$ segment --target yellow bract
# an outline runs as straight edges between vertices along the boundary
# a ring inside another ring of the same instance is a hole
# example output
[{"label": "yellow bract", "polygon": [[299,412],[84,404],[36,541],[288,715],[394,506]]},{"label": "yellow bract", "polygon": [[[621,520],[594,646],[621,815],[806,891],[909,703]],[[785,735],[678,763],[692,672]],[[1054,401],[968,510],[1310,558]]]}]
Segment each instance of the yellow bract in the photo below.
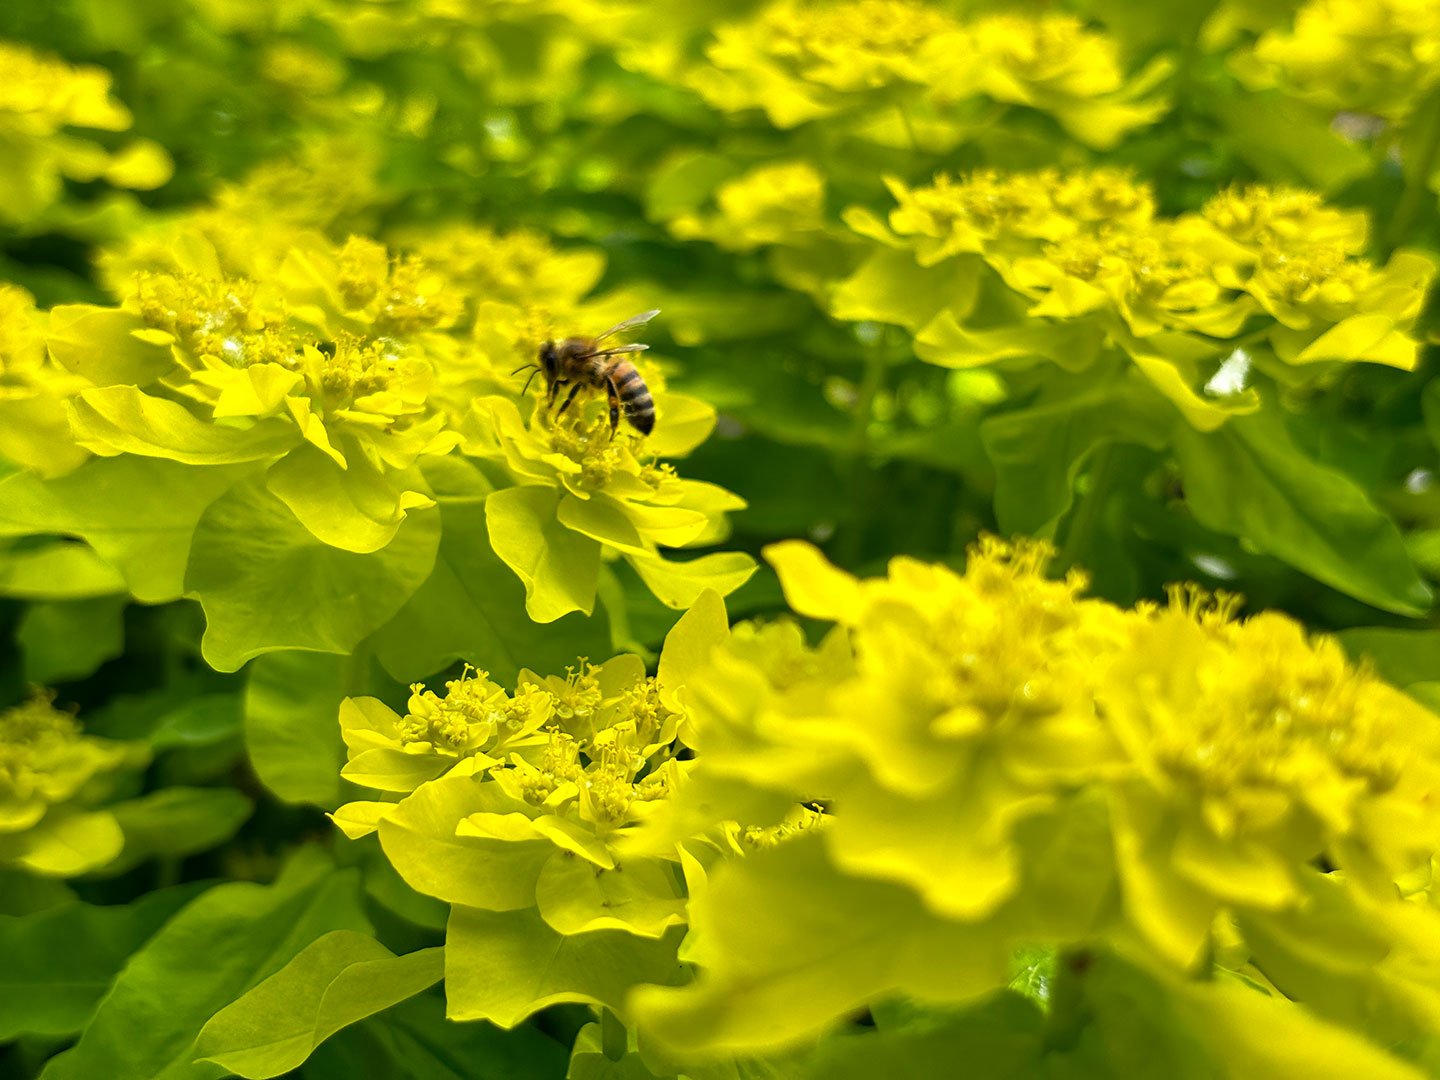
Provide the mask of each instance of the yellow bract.
[{"label": "yellow bract", "polygon": [[[1410,332],[1437,267],[1428,255],[1400,250],[1381,268],[1360,257],[1369,236],[1365,214],[1328,207],[1315,193],[1260,185],[1224,190],[1197,212],[1167,218],[1157,215],[1153,193],[1123,170],[1104,168],[1079,172],[1008,173],[982,169],[959,179],[943,175],[924,188],[889,181],[897,202],[886,225],[859,208],[846,215],[852,228],[880,245],[830,299],[835,315],[883,320],[913,328],[919,357],[954,368],[1001,362],[1021,368],[1046,359],[1077,372],[1110,355],[1122,355],[1197,428],[1210,431],[1234,413],[1254,411],[1258,403],[1252,390],[1221,396],[1201,392],[1225,358],[1239,349],[1282,383],[1296,385],[1322,377],[1327,363],[1364,361],[1410,370],[1417,364],[1418,343]],[[1010,290],[1007,295],[987,286],[993,273]]]},{"label": "yellow bract", "polygon": [[63,400],[85,383],[64,371],[48,357],[45,345],[45,317],[37,311],[32,297],[20,287],[0,283],[0,455],[47,477],[69,473],[90,455],[71,441]]},{"label": "yellow bract", "polygon": [[[1220,959],[1243,968],[1253,951],[1304,964],[1326,918],[1382,938],[1393,956],[1379,994],[1398,1011],[1440,999],[1440,980],[1418,957],[1440,927],[1440,914],[1403,903],[1396,886],[1427,873],[1440,841],[1440,720],[1280,613],[1236,619],[1236,599],[1177,587],[1168,606],[1143,604],[1130,611],[1082,596],[1084,577],[1046,578],[1047,544],[987,538],[971,550],[964,573],[900,557],[882,579],[857,580],[831,566],[809,545],[793,541],[767,549],[792,609],[839,624],[819,646],[809,646],[791,624],[739,628],[686,678],[687,732],[699,755],[685,782],[628,844],[652,856],[708,827],[715,838],[763,837],[763,853],[710,869],[705,902],[691,904],[701,978],[685,991],[646,991],[642,1022],[677,1051],[758,1048],[799,1040],[873,997],[896,990],[935,1002],[978,995],[1001,979],[983,957],[1027,943],[1108,945],[1181,975]],[[812,932],[793,918],[746,926],[721,907],[745,900],[747,910],[822,910],[821,897],[855,897],[856,941],[887,942],[895,959],[887,968],[856,964],[829,986],[811,981]],[[804,983],[808,1006],[767,1022],[751,1003]],[[950,976],[906,974],[910,955],[926,955]],[[817,821],[795,808],[813,798],[832,808]],[[882,906],[860,916],[861,895]],[[1322,895],[1332,914],[1315,913]]]},{"label": "yellow bract", "polygon": [[1426,0],[1311,0],[1296,13],[1293,28],[1270,30],[1258,42],[1254,55],[1282,84],[1330,108],[1373,112],[1394,120],[1404,120],[1424,96],[1440,82],[1440,8]]},{"label": "yellow bract", "polygon": [[139,139],[114,155],[96,143],[68,132],[71,127],[121,132],[131,126],[131,113],[111,95],[111,75],[101,67],[73,65],[18,43],[0,41],[0,70],[6,74],[0,88],[0,143],[6,150],[0,157],[0,221],[23,226],[37,218],[60,198],[64,178],[87,183],[101,178],[117,186],[140,189],[159,187],[171,177],[172,165],[168,154],[153,142]]},{"label": "yellow bract", "polygon": [[961,105],[971,98],[1029,107],[1051,114],[1072,136],[1097,147],[1113,146],[1128,130],[1154,122],[1169,108],[1165,101],[1138,102],[1168,70],[1160,63],[1130,82],[1120,67],[1115,43],[1069,16],[1000,15],[964,22],[940,7],[911,0],[833,0],[827,4],[781,0],[761,9],[751,20],[719,27],[706,53],[711,65],[680,75],[716,107],[730,112],[759,107],[777,127],[788,128],[826,117],[849,117],[864,137],[896,146],[955,145],[973,122]]}]

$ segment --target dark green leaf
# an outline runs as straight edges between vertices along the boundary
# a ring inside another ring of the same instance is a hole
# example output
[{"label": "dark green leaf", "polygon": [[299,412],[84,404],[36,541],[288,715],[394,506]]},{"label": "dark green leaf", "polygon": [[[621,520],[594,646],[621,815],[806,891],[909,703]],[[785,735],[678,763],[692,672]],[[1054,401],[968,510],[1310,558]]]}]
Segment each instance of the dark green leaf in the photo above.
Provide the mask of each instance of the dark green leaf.
[{"label": "dark green leaf", "polygon": [[31,603],[21,621],[17,638],[24,652],[26,678],[37,684],[52,684],[86,678],[106,661],[124,652],[124,610],[129,598],[124,595],[89,599]]},{"label": "dark green leaf", "polygon": [[216,1014],[204,1025],[195,1048],[201,1059],[214,1062],[243,1077],[261,1080],[287,1072],[303,1063],[314,1048],[341,1029],[420,992],[442,979],[444,967],[443,950],[433,947],[397,957],[369,935],[339,929],[316,939],[281,969]]},{"label": "dark green leaf", "polygon": [[604,619],[574,612],[546,625],[533,622],[526,613],[524,586],[492,550],[486,528],[484,501],[440,498],[444,534],[433,572],[396,615],[372,638],[377,657],[396,680],[406,683],[430,676],[457,660],[468,661],[491,673],[503,686],[512,684],[522,666],[543,671],[561,671],[579,655],[598,656],[605,652],[608,639]]},{"label": "dark green leaf", "polygon": [[127,905],[97,906],[73,901],[26,916],[0,915],[0,955],[6,959],[0,967],[0,1043],[24,1033],[60,1035],[81,1031],[131,953],[153,935],[165,921],[206,887],[198,883],[153,891]]},{"label": "dark green leaf", "polygon": [[1184,479],[1186,498],[1197,519],[1207,527],[1241,538],[1335,588],[1382,609],[1415,616],[1427,611],[1433,597],[1408,557],[1398,529],[1352,480],[1305,457],[1291,440],[1279,416],[1264,412],[1232,419],[1216,431],[1205,435],[1182,423],[1175,428],[1175,447]]},{"label": "dark green leaf", "polygon": [[335,870],[314,847],[300,851],[272,886],[235,882],[214,887],[187,906],[134,954],[74,1047],[52,1059],[42,1074],[44,1080],[210,1080],[226,1073],[216,1065],[193,1063],[193,1042],[201,1027],[217,1011],[281,967],[311,941],[334,929],[371,930],[361,908],[356,872]]},{"label": "dark green leaf", "polygon": [[208,509],[195,530],[194,544],[186,574],[186,590],[199,598],[208,618],[203,647],[207,662],[221,671],[234,671],[252,657],[286,648],[343,654],[394,615],[431,571],[440,537],[439,516],[432,512],[412,512],[388,546],[372,554],[357,554],[328,546],[307,532],[285,505],[255,481],[233,489]]}]

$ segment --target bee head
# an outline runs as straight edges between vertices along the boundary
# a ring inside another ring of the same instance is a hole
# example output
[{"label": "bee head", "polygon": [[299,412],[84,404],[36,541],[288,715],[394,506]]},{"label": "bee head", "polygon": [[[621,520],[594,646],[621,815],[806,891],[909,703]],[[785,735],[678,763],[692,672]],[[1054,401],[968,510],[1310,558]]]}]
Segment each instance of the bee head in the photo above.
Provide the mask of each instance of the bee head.
[{"label": "bee head", "polygon": [[538,357],[540,366],[548,382],[555,379],[558,359],[555,341],[546,341],[540,348]]}]

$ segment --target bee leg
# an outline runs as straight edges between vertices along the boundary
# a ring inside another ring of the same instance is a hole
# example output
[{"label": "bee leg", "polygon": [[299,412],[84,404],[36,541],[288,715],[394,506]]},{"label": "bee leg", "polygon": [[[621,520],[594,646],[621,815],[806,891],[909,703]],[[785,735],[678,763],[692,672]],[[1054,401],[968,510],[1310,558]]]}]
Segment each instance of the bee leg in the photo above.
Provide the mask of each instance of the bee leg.
[{"label": "bee leg", "polygon": [[610,432],[613,439],[618,426],[620,401],[618,392],[613,382],[608,379],[606,383],[608,399]]},{"label": "bee leg", "polygon": [[568,384],[563,380],[555,380],[549,384],[547,400],[547,410],[553,406],[559,391],[563,386]]},{"label": "bee leg", "polygon": [[573,387],[558,411],[557,417],[563,415],[570,406],[574,400],[579,391],[583,388],[583,384],[577,382]]}]

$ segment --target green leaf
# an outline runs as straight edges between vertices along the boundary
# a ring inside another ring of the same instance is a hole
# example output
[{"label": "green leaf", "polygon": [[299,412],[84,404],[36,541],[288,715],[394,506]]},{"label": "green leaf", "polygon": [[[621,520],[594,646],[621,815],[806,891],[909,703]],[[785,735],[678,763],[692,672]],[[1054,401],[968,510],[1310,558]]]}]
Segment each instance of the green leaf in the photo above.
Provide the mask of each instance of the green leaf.
[{"label": "green leaf", "polygon": [[561,671],[577,657],[603,655],[607,644],[602,622],[575,611],[549,624],[536,624],[526,612],[525,588],[489,546],[484,498],[448,498],[438,494],[443,533],[433,573],[399,611],[372,639],[377,658],[397,681],[409,684],[443,669],[455,660],[467,660],[486,670],[502,685],[512,685],[522,668]]},{"label": "green leaf", "polygon": [[197,788],[170,786],[139,798],[109,807],[124,834],[124,847],[116,861],[103,869],[107,876],[122,872],[153,856],[185,856],[217,847],[231,837],[249,817],[253,809],[253,801],[232,788]]},{"label": "green leaf", "polygon": [[1352,659],[1369,661],[1380,676],[1401,689],[1431,710],[1440,713],[1440,630],[1411,630],[1381,627],[1358,627],[1340,631],[1335,635]]},{"label": "green leaf", "polygon": [[351,454],[348,468],[342,469],[331,457],[307,442],[291,451],[267,472],[268,489],[280,498],[313,535],[332,546],[356,553],[374,553],[389,544],[407,515],[400,490],[395,487],[392,480],[360,453]]},{"label": "green leaf", "polygon": [[1431,380],[1424,388],[1421,393],[1422,412],[1426,430],[1432,444],[1436,449],[1440,451],[1440,380]]},{"label": "green leaf", "polygon": [[877,247],[851,276],[837,284],[831,297],[830,312],[835,318],[851,321],[871,320],[901,325],[913,331],[927,325],[943,308],[967,313],[974,305],[984,264],[975,256],[952,258],[934,266],[920,267],[911,250]]},{"label": "green leaf", "polygon": [[12,536],[55,533],[81,537],[122,574],[135,598],[145,603],[163,603],[180,598],[193,535],[204,510],[249,469],[245,466],[197,467],[156,459],[123,456],[94,460],[70,475],[46,482],[28,473],[16,473],[0,481],[0,534]]},{"label": "green leaf", "polygon": [[1194,95],[1198,107],[1214,113],[1223,125],[1228,139],[1234,142],[1246,159],[1257,167],[1261,174],[1281,178],[1296,176],[1322,191],[1333,191],[1370,171],[1374,167],[1363,145],[1344,141],[1330,129],[1331,111],[1274,91],[1246,92],[1218,87],[1211,82],[1204,93]]},{"label": "green leaf", "polygon": [[51,356],[64,368],[82,376],[101,387],[116,384],[147,385],[177,366],[170,346],[137,337],[134,332],[149,330],[138,314],[128,310],[81,305],[63,305],[51,309],[48,345]]},{"label": "green leaf", "polygon": [[644,1036],[668,1053],[752,1052],[796,1044],[830,1026],[834,1019],[860,1008],[901,985],[939,999],[958,1000],[981,995],[1004,983],[1009,956],[1002,939],[987,928],[937,918],[926,912],[914,891],[892,883],[848,876],[831,865],[820,838],[812,833],[723,864],[689,903],[694,939],[686,943],[686,958],[703,970],[703,976],[684,988],[639,987],[628,1000]]},{"label": "green leaf", "polygon": [[193,747],[208,747],[240,736],[242,724],[241,699],[239,693],[219,693],[192,697],[161,713],[149,733],[148,738],[153,750]]},{"label": "green leaf", "polygon": [[638,984],[677,984],[684,976],[674,954],[684,930],[675,926],[658,940],[610,929],[564,936],[549,927],[534,908],[497,912],[456,905],[452,910],[446,941],[447,1015],[456,1020],[484,1019],[511,1028],[539,1009],[562,1002],[579,1002],[607,1006],[623,1018],[627,992]]},{"label": "green leaf", "polygon": [[628,859],[623,866],[604,869],[559,850],[546,863],[536,884],[535,897],[541,916],[549,926],[560,933],[570,935],[596,930],[615,929],[650,938],[662,938],[669,927],[686,923],[685,900],[673,876],[671,863],[658,859]]},{"label": "green leaf", "polygon": [[212,1061],[245,1078],[268,1078],[280,1075],[303,1064],[314,1048],[341,1029],[423,991],[440,980],[444,972],[443,948],[431,948],[397,957],[372,937],[349,930],[337,930],[318,938],[294,957],[286,966],[213,1016],[201,1031],[195,1047],[199,1060]]},{"label": "green leaf", "polygon": [[253,768],[266,787],[282,800],[334,808],[342,801],[341,769],[346,759],[338,721],[340,702],[357,688],[358,675],[353,658],[289,650],[258,657],[249,664],[244,704],[246,748]]},{"label": "green leaf", "polygon": [[0,557],[0,595],[35,600],[76,600],[110,596],[126,590],[125,580],[117,570],[86,545],[63,540],[9,552]]},{"label": "green leaf", "polygon": [[124,650],[124,611],[129,598],[123,595],[80,600],[32,603],[25,611],[15,636],[24,654],[26,678],[33,683],[45,685],[81,679],[90,675],[106,661],[121,655]]},{"label": "green leaf", "polygon": [[712,649],[729,637],[729,624],[724,600],[711,589],[700,594],[695,603],[676,622],[665,639],[657,670],[657,677],[661,693],[672,708],[679,711],[679,704],[676,694],[689,683],[691,675],[708,666]]},{"label": "green leaf", "polygon": [[58,880],[34,876],[21,870],[0,866],[0,915],[11,916],[30,915],[76,901],[77,897],[73,889]]},{"label": "green leaf", "polygon": [[346,654],[397,611],[432,570],[441,529],[437,514],[409,517],[388,547],[367,556],[327,546],[305,529],[283,503],[253,480],[230,491],[207,510],[196,529],[185,588],[200,599],[208,620],[202,648],[206,661],[219,670],[233,671],[255,656],[287,648]]},{"label": "green leaf", "polygon": [[743,165],[727,154],[719,154],[686,148],[674,150],[655,166],[647,181],[644,195],[645,215],[652,221],[666,221],[704,205],[720,185],[742,171]]},{"label": "green leaf", "polygon": [[443,934],[450,907],[443,902],[412,889],[401,877],[376,843],[371,842],[362,860],[365,889],[368,897],[391,913],[420,927]]},{"label": "green leaf", "polygon": [[400,802],[380,823],[379,834],[383,851],[404,879],[417,891],[449,902],[499,910],[530,908],[535,904],[535,887],[544,864],[556,850],[555,844],[530,830],[527,837],[517,840],[457,834],[457,824],[473,814],[533,816],[535,809],[506,795],[497,783],[477,783],[473,776],[450,774],[428,782]]},{"label": "green leaf", "polygon": [[189,884],[149,892],[127,905],[102,906],[71,902],[30,915],[0,915],[0,953],[6,960],[0,971],[0,1043],[24,1033],[63,1035],[81,1031],[131,953],[149,939],[173,914],[205,888],[203,884]]},{"label": "green leaf", "polygon": [[647,557],[627,555],[626,559],[658,599],[667,606],[679,610],[691,607],[705,590],[711,590],[724,597],[738,588],[755,572],[757,564],[751,556],[741,552],[719,552],[684,561],[664,559],[658,556]]},{"label": "green leaf", "polygon": [[339,928],[371,932],[361,906],[356,871],[335,871],[314,846],[300,851],[271,886],[236,881],[212,888],[182,910],[133,955],[74,1047],[50,1060],[42,1075],[43,1080],[86,1080],[102,1076],[110,1080],[210,1080],[226,1073],[218,1066],[193,1062],[193,1042],[204,1023],[220,1009],[283,966],[293,955],[323,934]]},{"label": "green leaf", "polygon": [[318,1048],[299,1075],[311,1080],[392,1080],[401,1076],[418,1080],[555,1080],[565,1072],[566,1048],[531,1025],[508,1031],[483,1022],[459,1023],[446,1019],[442,997],[423,993],[338,1034]]},{"label": "green leaf", "polygon": [[105,457],[123,453],[167,459],[193,465],[220,465],[264,461],[281,455],[302,440],[297,427],[283,420],[262,421],[249,429],[221,425],[200,419],[178,402],[145,394],[134,386],[117,385],[84,390],[70,402],[70,422],[75,441]]},{"label": "green leaf", "polygon": [[1195,980],[1157,969],[1148,972],[1109,956],[1099,956],[1082,977],[1087,1028],[1075,1055],[1093,1069],[1097,1057],[1115,1077],[1152,1076],[1234,1080],[1263,1077],[1267,1080],[1421,1080],[1422,1073],[1344,1027],[1324,1022],[1298,1003],[1269,994],[1233,979]]},{"label": "green leaf", "polygon": [[[638,1051],[633,1031],[621,1028],[622,1043],[619,1052],[613,1049],[608,1054],[601,1023],[590,1023],[582,1028],[575,1041],[566,1080],[658,1080]],[[618,1024],[612,1014],[609,1019],[611,1023]]]},{"label": "green leaf", "polygon": [[[990,417],[980,425],[980,435],[995,470],[995,513],[1001,534],[1022,533],[1048,538],[1073,503],[1074,485],[1086,461],[1101,447],[1116,442],[1131,442],[1161,450],[1167,443],[1171,421],[1162,401],[1145,383],[1131,379],[1081,387],[1070,393],[1046,394],[1036,404]],[[1059,379],[1050,384],[1059,390]]]},{"label": "green leaf", "polygon": [[1184,480],[1186,499],[1196,518],[1206,527],[1241,538],[1328,585],[1382,609],[1408,615],[1424,614],[1433,596],[1410,561],[1397,526],[1371,503],[1364,491],[1343,474],[1305,457],[1292,441],[1280,417],[1268,411],[1232,419],[1216,432],[1201,434],[1185,424],[1175,425],[1174,442]]},{"label": "green leaf", "polygon": [[978,1077],[1022,1077],[1044,1075],[1043,1013],[1034,1003],[1014,993],[1001,993],[972,1009],[947,1016],[926,1017],[924,1023],[911,1027],[878,1024],[880,1030],[857,1034],[843,1034],[822,1042],[809,1064],[807,1075],[816,1080],[870,1080],[876,1076],[893,1075],[912,1080],[948,1080],[956,1075],[956,1064],[963,1061],[966,1073]]},{"label": "green leaf", "polygon": [[50,809],[41,821],[32,828],[18,832],[0,834],[0,865],[12,864],[42,876],[70,877],[105,866],[119,854],[123,845],[123,835],[113,815],[107,811],[79,811],[66,805]]},{"label": "green leaf", "polygon": [[592,613],[599,566],[600,543],[562,526],[557,519],[560,492],[548,486],[524,486],[498,490],[487,497],[485,506],[489,540],[497,556],[516,573],[525,586],[527,611],[535,622],[549,623],[572,611]]},{"label": "green leaf", "polygon": [[915,352],[921,359],[944,367],[968,368],[1011,358],[1031,363],[1036,356],[1049,359],[1068,371],[1082,371],[1094,362],[1102,345],[1103,333],[1092,320],[1077,320],[1054,324],[1038,319],[1026,319],[996,328],[974,329],[963,326],[948,309],[940,313],[915,335]]}]

